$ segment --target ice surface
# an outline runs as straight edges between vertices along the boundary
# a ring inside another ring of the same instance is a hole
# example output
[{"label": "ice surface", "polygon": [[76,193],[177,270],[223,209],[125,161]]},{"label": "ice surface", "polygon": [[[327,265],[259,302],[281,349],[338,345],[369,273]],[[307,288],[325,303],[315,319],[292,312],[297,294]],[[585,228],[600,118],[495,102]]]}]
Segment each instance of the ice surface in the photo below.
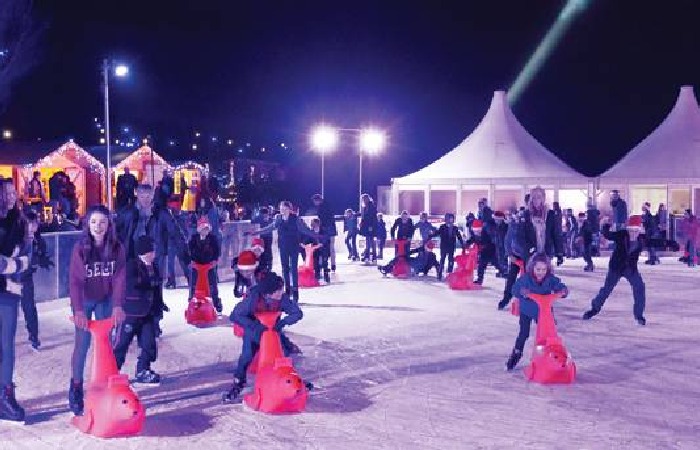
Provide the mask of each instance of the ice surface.
[{"label": "ice surface", "polygon": [[[700,449],[700,423],[698,419],[700,358],[700,269],[689,269],[671,258],[664,258],[662,266],[641,266],[647,289],[647,327],[639,327],[633,319],[631,289],[623,279],[601,314],[587,323],[579,318],[604,280],[607,260],[595,260],[598,268],[594,274],[583,273],[581,261],[568,261],[558,272],[572,293],[554,307],[559,330],[578,367],[577,383],[567,386],[544,386],[526,382],[521,369],[529,359],[531,339],[518,369],[508,374],[503,367],[517,333],[517,318],[495,309],[505,283],[489,272],[482,292],[454,292],[432,278],[403,281],[382,277],[375,267],[345,262],[346,255],[339,254],[338,275],[333,285],[300,292],[305,318],[288,332],[305,353],[295,361],[301,375],[322,387],[311,395],[306,413],[293,416],[268,416],[247,410],[241,405],[220,405],[220,393],[229,387],[232,367],[242,342],[234,336],[226,317],[215,328],[195,329],[184,322],[186,290],[166,291],[171,312],[166,314],[155,368],[165,378],[159,387],[137,389],[148,410],[142,437],[104,441],[82,434],[69,425],[66,396],[73,339],[67,299],[40,304],[42,352],[32,353],[22,321],[18,324],[16,374],[18,400],[27,409],[28,426],[18,427],[0,424],[0,449],[158,449],[162,448],[311,449]],[[226,313],[234,306],[231,284],[221,286]],[[137,348],[134,343],[124,368],[133,377]]]}]

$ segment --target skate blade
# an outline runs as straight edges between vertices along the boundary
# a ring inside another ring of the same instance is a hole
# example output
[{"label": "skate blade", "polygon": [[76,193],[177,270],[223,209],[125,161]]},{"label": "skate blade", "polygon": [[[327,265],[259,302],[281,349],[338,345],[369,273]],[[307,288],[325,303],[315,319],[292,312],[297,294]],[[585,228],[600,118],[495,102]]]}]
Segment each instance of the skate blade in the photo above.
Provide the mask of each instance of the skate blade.
[{"label": "skate blade", "polygon": [[1,418],[0,419],[0,423],[8,425],[17,426],[25,426],[26,424],[26,420],[20,421],[14,421],[9,419]]}]

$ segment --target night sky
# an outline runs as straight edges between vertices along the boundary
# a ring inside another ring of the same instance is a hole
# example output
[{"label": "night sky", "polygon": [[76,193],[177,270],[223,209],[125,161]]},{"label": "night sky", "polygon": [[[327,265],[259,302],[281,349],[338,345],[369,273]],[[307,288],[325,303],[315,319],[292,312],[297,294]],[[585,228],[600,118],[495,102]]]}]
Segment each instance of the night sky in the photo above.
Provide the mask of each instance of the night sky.
[{"label": "night sky", "polygon": [[[126,125],[155,138],[155,147],[167,156],[202,158],[189,149],[194,131],[221,139],[234,138],[236,147],[246,141],[286,155],[287,160],[306,166],[310,180],[303,193],[318,189],[319,158],[309,153],[306,133],[320,119],[348,129],[373,124],[387,129],[391,145],[381,157],[365,164],[367,189],[423,167],[460,143],[483,117],[494,90],[509,87],[566,2],[561,0],[463,1],[442,2],[380,1],[279,1],[275,2],[195,1],[36,1],[39,17],[48,24],[37,66],[16,85],[0,119],[0,126],[14,129],[17,139],[74,137],[87,146],[97,142],[92,117],[102,117],[99,62],[107,54],[131,63],[131,76],[112,85],[113,126]],[[662,120],[675,101],[680,84],[700,85],[700,2],[693,0],[593,0],[587,10],[578,18],[537,77],[514,106],[515,115],[540,142],[586,176],[601,173],[650,132]],[[343,185],[336,192],[343,200],[357,191],[357,156],[352,135],[346,135],[338,153],[327,158],[327,187],[334,178]],[[165,145],[172,136],[179,142],[174,149]],[[284,141],[292,150],[278,148]]]}]

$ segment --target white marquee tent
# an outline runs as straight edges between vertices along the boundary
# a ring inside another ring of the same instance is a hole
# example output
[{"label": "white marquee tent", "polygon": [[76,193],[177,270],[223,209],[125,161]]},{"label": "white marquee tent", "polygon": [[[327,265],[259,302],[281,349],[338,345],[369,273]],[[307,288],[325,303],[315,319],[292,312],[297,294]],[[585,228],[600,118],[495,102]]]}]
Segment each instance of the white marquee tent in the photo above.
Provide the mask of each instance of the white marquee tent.
[{"label": "white marquee tent", "polygon": [[640,213],[642,204],[647,200],[655,211],[659,203],[665,203],[671,213],[681,214],[686,208],[700,209],[700,110],[692,86],[683,86],[673,108],[660,125],[616,164],[600,176],[596,183],[599,196],[612,189],[617,189],[627,197],[630,212],[636,214]]},{"label": "white marquee tent", "polygon": [[405,209],[414,215],[424,210],[434,215],[455,212],[461,217],[468,212],[476,210],[477,200],[483,197],[487,198],[494,209],[509,210],[520,205],[526,191],[538,185],[546,189],[548,203],[558,200],[565,207],[584,210],[590,186],[588,179],[567,165],[550,152],[525,130],[511,111],[504,91],[495,91],[489,109],[477,127],[462,143],[436,161],[412,174],[392,179],[389,204],[391,213],[396,214]]}]

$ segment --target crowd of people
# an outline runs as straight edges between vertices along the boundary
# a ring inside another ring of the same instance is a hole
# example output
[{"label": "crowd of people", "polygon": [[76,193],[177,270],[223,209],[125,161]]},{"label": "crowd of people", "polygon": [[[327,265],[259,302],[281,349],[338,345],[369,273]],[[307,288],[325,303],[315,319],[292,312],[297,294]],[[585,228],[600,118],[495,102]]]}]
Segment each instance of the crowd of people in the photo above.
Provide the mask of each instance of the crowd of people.
[{"label": "crowd of people", "polygon": [[[457,226],[455,214],[445,214],[444,223],[436,228],[423,213],[416,224],[405,211],[388,228],[370,195],[362,194],[360,211],[345,210],[343,230],[350,260],[372,264],[382,260],[388,237],[395,243],[394,257],[388,264],[376,266],[383,275],[389,274],[399,258],[405,258],[414,276],[435,270],[437,280],[453,270],[455,252],[464,247],[479,251],[475,283],[482,284],[489,264],[506,283],[497,309],[505,309],[514,296],[520,300],[519,332],[505,368],[512,370],[520,360],[532,321],[537,319],[537,305],[527,296],[531,293],[568,295],[566,285],[553,274],[552,260],[561,265],[566,257],[582,256],[586,262],[585,271],[594,270],[592,259],[602,241],[612,242],[613,249],[605,281],[583,317],[586,321],[599,314],[618,282],[624,277],[631,285],[634,299],[633,316],[640,325],[645,325],[645,285],[637,266],[641,252],[648,251],[647,264],[658,264],[655,248],[667,245],[668,218],[664,207],[652,215],[646,203],[641,214],[629,216],[626,204],[615,190],[611,196],[612,217],[602,219],[593,205],[574,219],[572,212],[548,207],[544,190],[536,187],[526,196],[523,207],[508,214],[490,209],[485,198],[478,202],[476,213],[467,215],[464,231]],[[115,213],[100,205],[89,208],[84,220],[83,234],[72,251],[69,273],[69,291],[75,331],[68,396],[69,407],[75,415],[84,413],[84,369],[90,342],[88,320],[112,318],[115,327],[114,352],[117,365],[121,369],[133,338],[138,340],[139,354],[133,382],[157,385],[162,377],[151,368],[157,357],[157,338],[161,333],[160,322],[168,308],[163,299],[163,288],[175,288],[175,259],[181,263],[192,298],[197,275],[190,263],[213,264],[207,277],[216,311],[222,313],[216,266],[221,250],[220,216],[211,198],[201,195],[195,212],[183,213],[171,203],[173,183],[165,177],[156,187],[127,180],[119,186],[134,190],[122,195]],[[321,195],[311,198],[315,215],[309,228],[289,201],[279,203],[279,215],[264,207],[254,221],[260,228],[246,235],[255,236],[250,247],[243,250],[233,262],[235,273],[234,297],[240,299],[229,319],[244,330],[243,345],[231,389],[222,396],[225,403],[236,400],[247,383],[246,370],[259,346],[264,327],[256,318],[257,312],[278,311],[285,313],[276,324],[286,356],[302,351],[282,331],[304,317],[299,305],[299,261],[304,245],[314,244],[313,263],[315,277],[329,283],[336,268],[335,239],[339,233],[334,216]],[[0,368],[0,420],[23,421],[25,412],[16,401],[13,382],[15,337],[19,304],[23,309],[30,345],[39,350],[39,321],[33,296],[33,272],[53,266],[40,232],[37,211],[21,205],[11,180],[0,179],[0,331],[2,354]],[[699,224],[689,210],[681,225],[688,265],[696,264]],[[273,272],[272,232],[276,230],[282,277]],[[360,256],[356,236],[364,236],[365,246]],[[439,239],[440,259],[435,254],[435,238]],[[417,232],[419,243],[413,250],[410,244]]]}]

